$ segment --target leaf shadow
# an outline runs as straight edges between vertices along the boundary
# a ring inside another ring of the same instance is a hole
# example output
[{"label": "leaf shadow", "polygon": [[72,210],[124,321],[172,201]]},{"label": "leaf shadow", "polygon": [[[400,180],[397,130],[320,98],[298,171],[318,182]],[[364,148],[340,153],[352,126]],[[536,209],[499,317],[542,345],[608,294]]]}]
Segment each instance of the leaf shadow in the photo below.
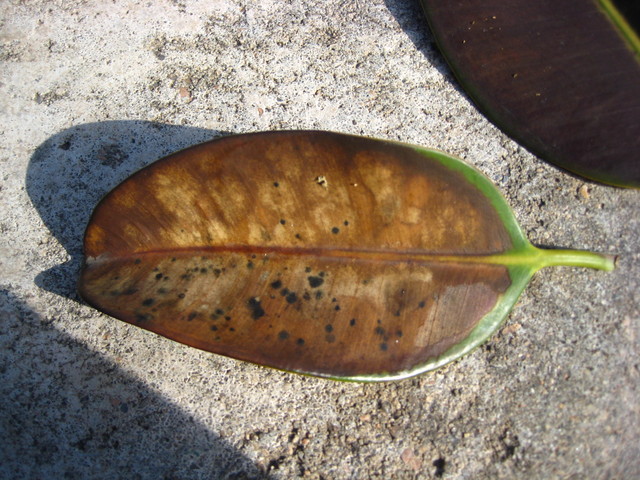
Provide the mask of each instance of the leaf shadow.
[{"label": "leaf shadow", "polygon": [[89,349],[80,342],[54,327],[50,320],[37,315],[18,295],[0,287],[0,312],[3,328],[0,340],[0,437],[4,440],[0,453],[0,478],[167,479],[182,478],[233,479],[267,479],[271,478],[225,440],[143,382],[126,373],[114,362]]},{"label": "leaf shadow", "polygon": [[108,121],[78,125],[62,131],[48,139],[36,149],[29,162],[26,177],[26,189],[31,201],[47,228],[65,249],[70,257],[68,261],[38,274],[35,279],[36,285],[46,290],[77,301],[76,280],[82,260],[82,242],[83,234],[93,209],[104,195],[134,172],[162,157],[186,147],[229,134],[229,132],[145,121]]},{"label": "leaf shadow", "polygon": [[450,82],[455,89],[466,97],[466,94],[456,79],[446,60],[437,46],[436,41],[431,31],[426,17],[423,11],[419,0],[385,0],[386,7],[396,20],[401,28],[414,45],[416,49],[424,55],[434,68]]}]

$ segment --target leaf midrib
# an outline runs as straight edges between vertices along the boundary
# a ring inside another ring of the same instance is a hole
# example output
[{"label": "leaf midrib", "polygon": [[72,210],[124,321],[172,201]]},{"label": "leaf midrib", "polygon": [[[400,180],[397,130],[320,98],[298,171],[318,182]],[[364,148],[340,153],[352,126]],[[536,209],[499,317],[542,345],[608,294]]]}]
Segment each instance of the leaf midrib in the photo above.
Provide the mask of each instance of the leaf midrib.
[{"label": "leaf midrib", "polygon": [[271,255],[298,257],[306,257],[325,258],[338,260],[343,259],[358,261],[398,263],[421,263],[426,264],[443,263],[501,265],[506,267],[525,266],[537,270],[544,267],[562,265],[595,268],[605,270],[613,270],[615,257],[590,252],[573,250],[543,250],[528,244],[523,247],[503,252],[485,253],[435,253],[415,251],[400,252],[391,250],[375,249],[357,249],[333,247],[285,247],[244,245],[202,246],[167,249],[148,250],[100,257],[88,257],[87,264],[133,259],[149,255],[166,255],[167,257],[191,253],[195,255],[205,253],[231,253],[261,256],[265,258]]}]

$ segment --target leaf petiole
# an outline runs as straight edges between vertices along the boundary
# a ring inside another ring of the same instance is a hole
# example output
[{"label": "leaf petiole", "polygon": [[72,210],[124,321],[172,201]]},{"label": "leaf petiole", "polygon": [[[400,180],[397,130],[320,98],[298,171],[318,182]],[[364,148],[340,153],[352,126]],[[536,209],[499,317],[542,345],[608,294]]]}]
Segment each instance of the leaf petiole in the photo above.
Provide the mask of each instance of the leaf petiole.
[{"label": "leaf petiole", "polygon": [[532,247],[537,251],[534,258],[537,260],[538,268],[543,268],[551,266],[570,266],[592,268],[607,271],[611,271],[615,268],[616,256],[596,253],[587,251],[556,249],[543,249]]},{"label": "leaf petiole", "polygon": [[508,252],[503,254],[488,256],[483,259],[483,263],[500,264],[508,267],[513,266],[527,266],[531,268],[532,273],[543,268],[553,266],[568,266],[590,268],[607,271],[611,271],[615,268],[616,256],[596,253],[588,251],[557,249],[546,249],[535,247],[529,244],[524,248],[520,250]]}]

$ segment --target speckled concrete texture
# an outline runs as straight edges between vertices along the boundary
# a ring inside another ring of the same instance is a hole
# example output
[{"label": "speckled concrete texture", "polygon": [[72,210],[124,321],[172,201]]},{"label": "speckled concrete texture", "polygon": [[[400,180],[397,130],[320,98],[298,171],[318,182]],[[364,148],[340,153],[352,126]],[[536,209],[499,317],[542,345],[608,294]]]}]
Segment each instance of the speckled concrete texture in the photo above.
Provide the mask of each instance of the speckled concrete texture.
[{"label": "speckled concrete texture", "polygon": [[[122,1],[89,0],[17,2],[0,1],[0,436],[0,477],[27,479],[242,479],[246,478],[377,479],[639,478],[640,474],[640,192],[605,187],[576,178],[537,159],[486,121],[460,89],[437,50],[416,0],[302,0],[294,1],[196,0]],[[205,140],[232,133],[299,128],[324,129],[397,140],[445,150],[482,169],[505,195],[530,239],[538,245],[583,248],[621,255],[614,273],[572,268],[543,269],[532,281],[502,329],[484,347],[433,374],[388,384],[345,384],[279,372],[195,350],[115,320],[84,305],[75,292],[84,227],[97,200],[132,172],[168,153]]]}]

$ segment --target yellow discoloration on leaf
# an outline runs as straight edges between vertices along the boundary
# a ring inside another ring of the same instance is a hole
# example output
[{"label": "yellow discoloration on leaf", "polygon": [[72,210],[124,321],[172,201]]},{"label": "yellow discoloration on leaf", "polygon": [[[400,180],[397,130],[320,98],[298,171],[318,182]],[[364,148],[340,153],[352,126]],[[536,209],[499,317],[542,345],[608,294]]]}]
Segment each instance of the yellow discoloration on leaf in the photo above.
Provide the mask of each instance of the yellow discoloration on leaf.
[{"label": "yellow discoloration on leaf", "polygon": [[[325,376],[349,378],[401,375],[439,362],[470,337],[485,318],[508,311],[498,303],[511,289],[513,278],[501,255],[511,255],[525,277],[529,274],[525,263],[534,250],[512,253],[515,226],[508,226],[501,205],[455,164],[450,168],[434,153],[426,154],[406,145],[320,132],[284,132],[228,137],[174,154],[140,171],[107,195],[95,210],[85,237],[86,260],[80,284],[82,296],[105,312],[148,330],[202,349],[274,367]],[[324,177],[320,185],[310,179]],[[540,261],[555,261],[543,255]]]},{"label": "yellow discoloration on leaf", "polygon": [[[269,255],[202,251],[181,253],[171,257],[161,253],[143,255],[118,262],[99,263],[83,272],[84,296],[95,301],[109,300],[108,312],[135,324],[189,344],[244,359],[279,367],[323,374],[351,375],[409,368],[426,356],[439,356],[454,342],[464,338],[479,319],[492,308],[498,295],[509,284],[505,267],[393,263],[361,261],[345,262],[330,258]],[[475,301],[466,302],[467,295]]]},{"label": "yellow discoloration on leaf", "polygon": [[325,375],[353,376],[359,374],[406,370],[430,357],[437,357],[465,336],[493,306],[510,283],[508,272],[503,266],[440,264],[431,262],[430,254],[489,254],[510,249],[510,238],[487,199],[460,175],[402,145],[321,133],[313,135],[285,133],[281,134],[231,137],[180,152],[139,172],[105,198],[95,212],[85,240],[86,254],[101,260],[88,260],[82,279],[83,296],[119,318],[177,340],[212,351],[281,368]]},{"label": "yellow discoloration on leaf", "polygon": [[467,352],[495,330],[536,267],[564,263],[612,268],[612,260],[578,252],[542,252],[525,241],[506,206],[478,173],[445,155],[395,143],[320,132],[284,132],[230,137],[179,152],[140,171],[107,195],[95,210],[85,236],[86,259],[79,288],[84,298],[109,314],[162,335],[202,349],[282,369],[331,377],[358,379],[396,378],[438,366]]},{"label": "yellow discoloration on leaf", "polygon": [[[300,246],[300,238],[305,239],[305,245],[373,249],[411,249],[438,252],[490,253],[504,250],[510,242],[505,231],[483,229],[482,225],[496,222],[496,215],[483,197],[454,173],[437,164],[426,163],[420,155],[406,148],[399,157],[396,146],[354,141],[353,145],[339,145],[328,135],[325,143],[306,143],[293,136],[274,145],[263,136],[251,143],[241,142],[235,136],[217,143],[228,155],[206,155],[206,147],[199,146],[152,165],[118,188],[118,194],[109,195],[96,213],[95,224],[109,226],[109,230],[122,232],[111,236],[108,244],[87,243],[88,253],[99,254],[98,250],[121,251],[142,251],[152,244],[154,249],[186,248],[224,245],[229,243],[243,245]],[[330,189],[310,188],[306,180],[309,170],[332,171],[335,179]],[[276,228],[282,219],[294,226],[291,230]],[[126,228],[131,218],[145,227]],[[455,190],[448,187],[450,181],[457,182]],[[268,158],[259,157],[266,149]]]}]

